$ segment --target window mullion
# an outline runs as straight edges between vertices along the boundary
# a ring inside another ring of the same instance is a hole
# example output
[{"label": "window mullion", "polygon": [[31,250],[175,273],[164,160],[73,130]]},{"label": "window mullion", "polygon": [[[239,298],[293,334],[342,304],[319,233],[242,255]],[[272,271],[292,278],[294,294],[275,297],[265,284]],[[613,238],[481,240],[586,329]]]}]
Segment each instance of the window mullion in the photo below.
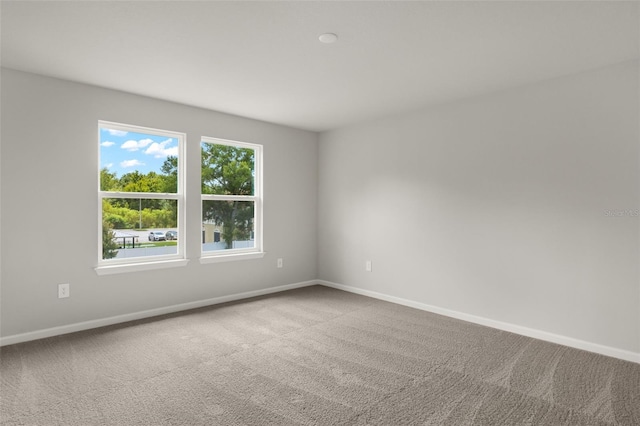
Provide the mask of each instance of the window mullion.
[{"label": "window mullion", "polygon": [[243,195],[230,195],[208,194],[201,194],[203,200],[209,200],[232,201],[255,201],[259,198],[257,196]]},{"label": "window mullion", "polygon": [[172,193],[156,193],[124,192],[100,191],[101,198],[115,198],[138,199],[168,199],[177,200],[180,198],[180,194]]}]

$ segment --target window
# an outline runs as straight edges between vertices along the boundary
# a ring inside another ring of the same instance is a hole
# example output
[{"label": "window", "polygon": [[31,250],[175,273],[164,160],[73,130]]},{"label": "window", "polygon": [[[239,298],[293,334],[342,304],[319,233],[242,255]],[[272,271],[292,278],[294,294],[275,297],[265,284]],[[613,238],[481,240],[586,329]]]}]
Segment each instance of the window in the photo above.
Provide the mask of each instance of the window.
[{"label": "window", "polygon": [[261,145],[203,137],[201,143],[201,197],[202,219],[202,263],[224,260],[249,258],[262,256],[261,227],[262,217],[261,180],[261,157],[262,149]]},{"label": "window", "polygon": [[137,268],[124,268],[125,271],[147,269],[164,266],[179,266],[180,261],[171,265],[172,260],[184,260],[184,203],[183,154],[185,135],[181,133],[99,121],[99,239],[99,250],[98,273],[120,272],[123,265],[137,265]]}]

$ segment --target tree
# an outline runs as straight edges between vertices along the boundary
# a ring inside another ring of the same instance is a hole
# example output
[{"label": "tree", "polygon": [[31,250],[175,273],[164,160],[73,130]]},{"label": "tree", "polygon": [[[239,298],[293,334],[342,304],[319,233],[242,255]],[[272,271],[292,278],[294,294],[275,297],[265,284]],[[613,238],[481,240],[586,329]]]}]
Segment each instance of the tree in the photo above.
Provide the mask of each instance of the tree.
[{"label": "tree", "polygon": [[161,167],[162,175],[161,175],[163,183],[162,184],[163,189],[162,192],[169,193],[177,193],[177,182],[178,178],[177,174],[178,168],[178,158],[175,156],[168,156]]},{"label": "tree", "polygon": [[[168,193],[178,193],[178,158],[175,156],[168,156],[161,167],[162,176],[160,174],[161,182],[161,192]],[[169,202],[168,200],[163,202],[163,210],[170,212],[170,217],[177,218],[177,202]],[[176,224],[166,226],[177,226],[177,222]]]},{"label": "tree", "polygon": [[118,246],[115,240],[115,234],[109,222],[103,219],[102,228],[102,249],[103,259],[109,259],[113,258],[117,255],[118,251]]},{"label": "tree", "polygon": [[100,191],[120,191],[120,183],[115,172],[111,173],[107,168],[102,168],[100,171]]},{"label": "tree", "polygon": [[[255,157],[253,149],[212,143],[201,143],[202,169],[202,194],[233,195],[254,195],[254,174]],[[222,200],[206,200],[203,204],[203,220],[212,222],[223,227],[222,236],[227,248],[231,248],[234,240],[248,240],[253,229],[254,207],[254,201]]]}]

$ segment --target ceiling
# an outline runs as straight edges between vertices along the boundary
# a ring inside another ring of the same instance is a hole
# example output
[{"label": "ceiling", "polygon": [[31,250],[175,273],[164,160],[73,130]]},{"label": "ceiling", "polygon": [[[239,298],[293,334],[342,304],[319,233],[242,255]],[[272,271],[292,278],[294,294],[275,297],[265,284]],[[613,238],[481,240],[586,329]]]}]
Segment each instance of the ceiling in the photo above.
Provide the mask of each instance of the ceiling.
[{"label": "ceiling", "polygon": [[[322,131],[376,118],[639,58],[639,2],[533,1],[483,2],[390,1],[378,2],[322,2],[116,1],[106,2],[1,1],[1,66],[130,92],[313,131]],[[317,37],[324,32],[334,32],[340,37],[336,44],[321,44]]]}]

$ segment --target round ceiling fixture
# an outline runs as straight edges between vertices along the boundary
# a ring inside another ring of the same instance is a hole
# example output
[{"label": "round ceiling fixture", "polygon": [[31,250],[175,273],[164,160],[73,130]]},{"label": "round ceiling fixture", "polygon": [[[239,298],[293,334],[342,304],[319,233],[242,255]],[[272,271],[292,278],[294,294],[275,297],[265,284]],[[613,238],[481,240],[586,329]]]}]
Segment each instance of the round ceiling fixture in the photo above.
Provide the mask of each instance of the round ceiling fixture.
[{"label": "round ceiling fixture", "polygon": [[338,38],[336,34],[332,33],[324,33],[319,36],[319,40],[323,43],[329,44],[334,43],[338,40]]}]

